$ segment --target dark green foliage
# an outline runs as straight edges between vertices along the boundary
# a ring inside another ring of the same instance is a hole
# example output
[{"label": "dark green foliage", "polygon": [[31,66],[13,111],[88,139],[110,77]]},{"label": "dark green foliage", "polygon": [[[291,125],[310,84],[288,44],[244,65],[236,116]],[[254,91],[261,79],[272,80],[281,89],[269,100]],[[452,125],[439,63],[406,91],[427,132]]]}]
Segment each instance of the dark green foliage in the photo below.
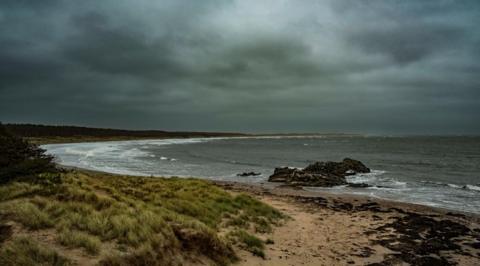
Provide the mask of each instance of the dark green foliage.
[{"label": "dark green foliage", "polygon": [[55,170],[54,164],[52,163],[53,157],[45,154],[45,151],[37,146],[29,143],[20,138],[14,136],[8,132],[4,126],[0,123],[0,184],[8,182],[19,177],[32,176],[44,172],[51,172]]},{"label": "dark green foliage", "polygon": [[205,137],[228,136],[234,136],[245,135],[238,133],[212,132],[172,132],[157,130],[127,130],[103,128],[93,128],[73,126],[53,126],[45,125],[23,124],[6,124],[5,126],[8,130],[16,135],[23,137],[34,137],[41,138],[57,136],[58,137],[76,137],[80,136],[101,137],[108,137],[125,136],[145,138],[184,137]]}]

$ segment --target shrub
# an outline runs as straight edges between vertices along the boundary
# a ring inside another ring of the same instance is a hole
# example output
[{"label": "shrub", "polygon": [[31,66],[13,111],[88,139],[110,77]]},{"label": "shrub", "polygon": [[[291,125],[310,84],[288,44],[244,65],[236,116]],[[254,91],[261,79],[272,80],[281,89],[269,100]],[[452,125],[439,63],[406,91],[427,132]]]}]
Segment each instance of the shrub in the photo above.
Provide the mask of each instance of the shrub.
[{"label": "shrub", "polygon": [[0,183],[6,183],[20,176],[30,176],[45,172],[50,172],[55,171],[55,167],[52,161],[54,157],[44,154],[45,151],[37,146],[29,143],[20,138],[14,136],[9,133],[1,123],[0,126]]}]

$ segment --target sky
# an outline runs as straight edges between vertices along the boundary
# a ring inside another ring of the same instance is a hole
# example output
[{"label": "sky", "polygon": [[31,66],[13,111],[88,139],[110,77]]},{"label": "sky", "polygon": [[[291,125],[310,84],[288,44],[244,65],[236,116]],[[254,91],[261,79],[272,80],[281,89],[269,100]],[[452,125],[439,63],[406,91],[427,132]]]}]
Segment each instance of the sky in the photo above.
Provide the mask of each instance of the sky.
[{"label": "sky", "polygon": [[338,132],[376,134],[480,134],[480,1],[410,0],[347,1],[341,0],[310,1],[286,0],[204,0],[200,1],[162,0],[87,0],[77,1],[55,0],[1,0],[0,5],[0,122],[57,124],[134,129],[143,129],[261,132]]}]

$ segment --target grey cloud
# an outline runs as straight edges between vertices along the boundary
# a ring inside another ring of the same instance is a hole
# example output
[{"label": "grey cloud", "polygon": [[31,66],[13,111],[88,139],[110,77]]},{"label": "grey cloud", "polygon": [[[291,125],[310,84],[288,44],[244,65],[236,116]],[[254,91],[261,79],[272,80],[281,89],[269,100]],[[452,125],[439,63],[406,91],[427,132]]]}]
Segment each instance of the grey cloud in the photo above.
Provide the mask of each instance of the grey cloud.
[{"label": "grey cloud", "polygon": [[462,28],[456,28],[448,26],[432,25],[423,25],[419,26],[414,24],[406,23],[404,25],[391,28],[381,28],[352,34],[349,39],[353,46],[357,46],[369,53],[383,53],[390,57],[399,64],[403,64],[415,62],[437,53],[445,52],[448,48],[452,49],[461,42],[465,34]]},{"label": "grey cloud", "polygon": [[475,122],[480,112],[480,83],[477,77],[480,66],[480,33],[476,26],[480,23],[480,5],[475,1],[286,1],[282,2],[240,1],[82,1],[1,1],[0,6],[0,120],[10,122],[54,123],[127,128],[153,128],[175,130],[282,131],[340,131],[374,133],[480,133],[480,127]]}]

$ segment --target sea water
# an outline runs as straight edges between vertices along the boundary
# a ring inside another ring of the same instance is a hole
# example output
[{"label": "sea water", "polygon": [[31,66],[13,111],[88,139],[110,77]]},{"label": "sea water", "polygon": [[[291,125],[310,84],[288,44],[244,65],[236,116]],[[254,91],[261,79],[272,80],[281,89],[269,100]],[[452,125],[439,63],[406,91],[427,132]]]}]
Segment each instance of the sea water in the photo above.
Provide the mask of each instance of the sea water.
[{"label": "sea water", "polygon": [[[347,177],[349,182],[370,184],[369,188],[351,188],[344,186],[329,188],[305,188],[308,190],[355,194],[421,204],[468,212],[480,213],[480,137],[385,137],[343,136],[297,136],[293,137],[280,136],[274,137],[205,138],[183,139],[145,140],[43,145],[50,154],[55,155],[58,162],[65,165],[128,175],[197,177],[209,179],[248,182],[266,182],[275,168],[280,166],[303,167],[315,161],[339,161],[346,157],[359,160],[372,169],[371,173]],[[238,177],[238,173],[254,171],[262,175],[251,177]]]}]

